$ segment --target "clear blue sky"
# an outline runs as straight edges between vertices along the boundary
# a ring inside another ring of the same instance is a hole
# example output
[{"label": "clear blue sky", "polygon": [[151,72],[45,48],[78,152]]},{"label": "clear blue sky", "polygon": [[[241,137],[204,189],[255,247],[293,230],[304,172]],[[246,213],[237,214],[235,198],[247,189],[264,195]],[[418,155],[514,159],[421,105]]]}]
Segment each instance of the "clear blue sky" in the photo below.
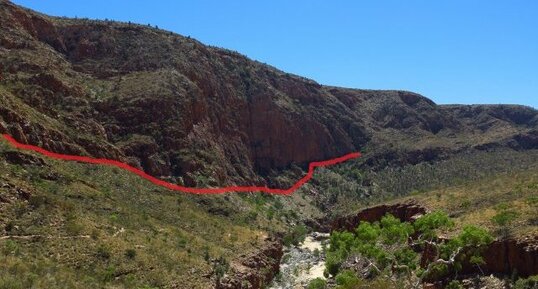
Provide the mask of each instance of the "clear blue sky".
[{"label": "clear blue sky", "polygon": [[285,71],[311,78],[323,84],[357,88],[384,89],[402,89],[418,92],[440,103],[512,103],[529,105],[538,108],[538,1],[530,0],[449,0],[443,1],[421,0],[364,1],[354,0],[277,0],[263,1],[241,0],[165,0],[161,1],[103,0],[82,1],[64,0],[15,0],[14,2],[44,13],[61,16],[72,16],[150,23],[159,27],[196,38],[204,43],[235,50],[252,58],[272,65]]}]

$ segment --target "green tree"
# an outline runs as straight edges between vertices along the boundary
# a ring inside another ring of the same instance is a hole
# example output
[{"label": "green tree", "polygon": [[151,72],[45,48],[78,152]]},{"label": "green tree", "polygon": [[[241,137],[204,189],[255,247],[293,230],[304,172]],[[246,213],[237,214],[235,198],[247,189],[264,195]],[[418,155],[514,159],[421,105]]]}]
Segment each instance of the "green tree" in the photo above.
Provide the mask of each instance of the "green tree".
[{"label": "green tree", "polygon": [[[449,240],[439,239],[438,234],[453,227],[454,223],[445,212],[434,212],[422,216],[413,223],[403,222],[391,215],[386,215],[378,222],[361,222],[353,232],[344,231],[332,233],[329,241],[330,245],[326,251],[326,273],[335,276],[339,288],[350,288],[358,277],[351,271],[340,272],[342,264],[350,257],[360,258],[366,262],[371,275],[380,275],[381,279],[390,280],[396,277],[402,277],[407,287],[419,287],[425,278],[440,277],[445,277],[452,273],[457,274],[464,262],[468,262],[480,268],[484,261],[481,255],[484,245],[488,244],[494,239],[486,230],[472,226],[465,226],[456,237]],[[429,247],[433,253],[431,262],[422,268],[419,263],[419,255],[414,251],[415,246]]]},{"label": "green tree", "polygon": [[453,238],[447,242],[440,242],[436,243],[432,242],[427,243],[435,248],[436,255],[434,256],[433,260],[425,269],[424,273],[418,281],[422,281],[424,277],[430,277],[437,274],[444,275],[448,274],[451,270],[456,273],[461,270],[462,264],[464,262],[470,262],[478,266],[483,262],[481,254],[485,246],[493,241],[493,237],[484,229],[473,226],[465,226],[457,237]]},{"label": "green tree", "polygon": [[424,240],[431,240],[437,237],[438,230],[447,229],[453,227],[454,223],[446,213],[440,211],[436,211],[425,215],[417,219],[413,224],[415,231],[420,233],[419,239]]}]

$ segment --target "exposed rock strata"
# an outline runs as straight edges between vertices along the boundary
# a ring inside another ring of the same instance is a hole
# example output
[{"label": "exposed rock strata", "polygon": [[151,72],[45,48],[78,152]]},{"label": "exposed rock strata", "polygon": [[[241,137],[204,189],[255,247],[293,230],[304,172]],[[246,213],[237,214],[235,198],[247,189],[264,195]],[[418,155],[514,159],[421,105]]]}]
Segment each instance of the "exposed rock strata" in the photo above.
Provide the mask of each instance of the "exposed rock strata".
[{"label": "exposed rock strata", "polygon": [[230,272],[217,284],[216,289],[259,289],[263,288],[270,283],[274,276],[278,273],[281,259],[283,254],[283,246],[281,240],[269,237],[264,241],[259,250],[243,255],[238,259],[233,261],[231,265]]},{"label": "exposed rock strata", "polygon": [[168,32],[134,24],[49,17],[20,7],[8,1],[0,0],[0,132],[8,132],[21,142],[40,146],[58,153],[87,155],[121,160],[159,177],[182,177],[186,185],[206,185],[198,179],[200,175],[210,180],[210,185],[240,184],[275,185],[276,181],[269,177],[294,165],[304,166],[310,162],[336,157],[350,152],[368,150],[364,164],[368,169],[436,161],[461,150],[503,148],[523,150],[537,148],[538,111],[520,106],[440,106],[425,97],[411,92],[362,90],[324,86],[310,80],[283,72],[228,50],[205,46],[197,41]]},{"label": "exposed rock strata", "polygon": [[339,218],[333,221],[331,231],[338,230],[345,230],[352,231],[358,226],[361,221],[375,222],[381,220],[381,218],[387,214],[391,214],[402,221],[409,222],[428,212],[428,210],[420,205],[412,202],[408,203],[389,205],[381,205],[372,207],[362,210],[358,213],[342,217]]}]

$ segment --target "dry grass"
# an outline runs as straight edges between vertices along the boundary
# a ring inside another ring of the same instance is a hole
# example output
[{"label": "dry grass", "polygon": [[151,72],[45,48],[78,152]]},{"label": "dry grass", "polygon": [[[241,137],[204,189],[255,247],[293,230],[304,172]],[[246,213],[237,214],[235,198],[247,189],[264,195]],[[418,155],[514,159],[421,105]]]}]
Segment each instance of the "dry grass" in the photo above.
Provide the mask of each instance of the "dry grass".
[{"label": "dry grass", "polygon": [[396,200],[399,201],[413,199],[425,205],[432,210],[443,210],[454,216],[458,227],[469,224],[485,227],[494,232],[500,228],[491,220],[499,211],[499,205],[503,205],[518,214],[517,218],[510,225],[510,232],[515,236],[521,237],[538,234],[538,225],[536,221],[538,217],[538,207],[530,201],[538,196],[538,169],[513,173],[506,173],[484,178],[480,180],[440,189],[436,189],[412,196]]},{"label": "dry grass", "polygon": [[[188,195],[162,190],[139,178],[120,170],[99,166],[48,160],[47,166],[13,165],[0,159],[0,198],[12,198],[7,202],[0,203],[0,236],[18,236],[39,235],[48,237],[16,238],[0,239],[0,288],[46,288],[142,288],[146,286],[162,288],[207,288],[211,283],[212,265],[205,260],[206,251],[211,258],[223,257],[231,260],[246,252],[256,249],[268,231],[283,231],[288,221],[283,211],[290,208],[288,204],[279,210],[270,222],[264,211],[276,201],[270,197],[256,208],[253,196],[234,195],[209,197]],[[217,207],[224,204],[232,205],[237,208],[226,216],[208,211],[208,207]],[[21,199],[16,190],[30,192],[30,200]],[[52,173],[58,177],[54,180],[46,180],[43,175]],[[0,153],[10,149],[3,141],[0,145]],[[249,218],[251,211],[260,210],[256,218]],[[134,257],[127,257],[127,251],[134,251]],[[86,238],[71,238],[82,235]]]}]

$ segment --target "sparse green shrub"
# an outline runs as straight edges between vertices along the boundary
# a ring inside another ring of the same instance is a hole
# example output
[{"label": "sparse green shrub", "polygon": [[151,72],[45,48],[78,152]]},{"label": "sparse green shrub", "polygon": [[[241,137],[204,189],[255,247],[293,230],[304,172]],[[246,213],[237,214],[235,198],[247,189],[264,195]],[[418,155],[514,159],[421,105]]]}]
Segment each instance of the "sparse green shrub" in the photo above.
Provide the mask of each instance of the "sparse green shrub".
[{"label": "sparse green shrub", "polygon": [[107,260],[110,259],[111,255],[111,250],[106,246],[102,245],[97,248],[96,256],[101,259],[103,260]]},{"label": "sparse green shrub", "polygon": [[336,282],[338,286],[335,288],[340,289],[352,289],[359,285],[360,284],[360,280],[357,276],[353,271],[346,270],[338,274],[335,278]]},{"label": "sparse green shrub", "polygon": [[287,215],[289,219],[298,219],[299,217],[296,211],[292,210],[290,210],[286,212],[286,216]]},{"label": "sparse green shrub", "polygon": [[471,264],[478,267],[485,264],[485,261],[483,257],[479,255],[474,255],[470,257],[469,262]]},{"label": "sparse green shrub", "polygon": [[31,195],[28,201],[29,205],[33,207],[35,209],[39,208],[44,205],[48,202],[46,197],[41,195]]},{"label": "sparse green shrub", "polygon": [[534,289],[538,288],[538,275],[533,275],[535,276],[530,276],[530,277],[525,279],[521,279],[517,280],[514,286],[514,289]]},{"label": "sparse green shrub", "polygon": [[213,271],[217,278],[217,280],[220,280],[229,269],[229,263],[223,256],[220,257],[214,261],[213,266]]},{"label": "sparse green shrub", "polygon": [[325,264],[327,273],[334,276],[335,275],[339,272],[341,264],[345,261],[344,260],[345,256],[340,252],[336,253],[328,253],[326,258],[326,262]]},{"label": "sparse green shrub", "polygon": [[7,239],[4,243],[4,245],[2,249],[2,253],[5,255],[18,255],[20,251],[20,249],[19,245],[16,241]]},{"label": "sparse green shrub", "polygon": [[110,265],[112,266],[109,266],[102,272],[101,277],[104,283],[105,282],[109,282],[113,280],[116,274],[116,270],[114,266]]},{"label": "sparse green shrub", "polygon": [[433,280],[438,280],[446,277],[450,272],[449,268],[447,264],[440,263],[438,264],[432,264],[428,271],[425,270],[421,272],[420,277],[420,278],[424,279]]},{"label": "sparse green shrub", "polygon": [[178,236],[177,244],[178,248],[186,248],[187,244],[187,240],[186,238],[182,236]]},{"label": "sparse green shrub", "polygon": [[282,272],[279,271],[276,275],[275,274],[274,281],[276,281],[278,283],[282,281]]},{"label": "sparse green shrub", "polygon": [[204,259],[208,264],[211,258],[209,252],[209,250],[206,246],[204,249]]},{"label": "sparse green shrub", "polygon": [[291,256],[290,254],[284,254],[281,260],[281,263],[286,263],[290,260]]},{"label": "sparse green shrub", "polygon": [[472,204],[470,200],[465,199],[466,200],[464,200],[461,202],[461,206],[463,209],[467,209],[471,207]]},{"label": "sparse green shrub", "polygon": [[267,219],[269,220],[273,220],[275,213],[275,209],[273,207],[269,207],[267,210]]},{"label": "sparse green shrub", "polygon": [[7,232],[11,232],[15,227],[14,223],[12,222],[14,221],[8,221],[6,225],[5,226],[5,231]]},{"label": "sparse green shrub", "polygon": [[416,260],[418,256],[416,252],[409,248],[400,248],[402,249],[398,249],[394,252],[394,256],[396,263],[400,265],[396,267],[395,266],[394,270],[404,272],[411,270],[415,270],[416,269],[418,265]]},{"label": "sparse green shrub", "polygon": [[292,245],[297,245],[302,242],[303,242],[308,232],[308,228],[305,226],[301,224],[296,226],[287,234],[283,237],[283,241],[284,245],[288,246],[294,244]]},{"label": "sparse green shrub", "polygon": [[463,289],[463,287],[460,282],[456,280],[451,280],[453,281],[450,281],[446,288],[447,289]]},{"label": "sparse green shrub", "polygon": [[127,249],[125,252],[125,257],[129,259],[134,259],[136,256],[136,250],[132,249]]},{"label": "sparse green shrub", "polygon": [[538,196],[531,196],[527,198],[526,203],[530,206],[534,207],[538,207]]},{"label": "sparse green shrub", "polygon": [[510,235],[510,225],[518,218],[519,214],[518,212],[512,210],[507,204],[503,203],[496,206],[497,214],[492,217],[491,221],[499,227],[499,234],[505,238]]},{"label": "sparse green shrub", "polygon": [[70,219],[72,220],[68,220],[65,225],[65,228],[68,233],[72,235],[80,235],[84,229],[84,227],[75,219]]},{"label": "sparse green shrub", "polygon": [[275,198],[274,201],[274,205],[273,203],[274,208],[278,211],[282,210],[284,206],[282,202],[279,198]]},{"label": "sparse green shrub", "polygon": [[315,278],[317,279],[314,279],[309,283],[307,288],[310,289],[326,289],[327,287],[327,283],[324,279],[320,278]]},{"label": "sparse green shrub", "polygon": [[257,220],[258,216],[258,212],[257,212],[253,210],[249,212],[248,212],[245,217],[245,222],[248,223],[252,222],[253,221]]},{"label": "sparse green shrub", "polygon": [[499,212],[493,217],[492,216],[492,221],[499,226],[505,227],[512,223],[519,216],[518,212],[507,210]]},{"label": "sparse green shrub", "polygon": [[299,277],[299,268],[297,267],[296,266],[293,270],[293,275],[297,277],[298,275]]},{"label": "sparse green shrub", "polygon": [[21,218],[28,210],[28,206],[23,202],[22,202],[18,201],[20,202],[15,202],[13,206],[14,207],[14,211],[15,215],[17,218]]},{"label": "sparse green shrub", "polygon": [[117,222],[119,219],[119,215],[116,213],[114,213],[109,216],[110,221],[115,222]]}]

